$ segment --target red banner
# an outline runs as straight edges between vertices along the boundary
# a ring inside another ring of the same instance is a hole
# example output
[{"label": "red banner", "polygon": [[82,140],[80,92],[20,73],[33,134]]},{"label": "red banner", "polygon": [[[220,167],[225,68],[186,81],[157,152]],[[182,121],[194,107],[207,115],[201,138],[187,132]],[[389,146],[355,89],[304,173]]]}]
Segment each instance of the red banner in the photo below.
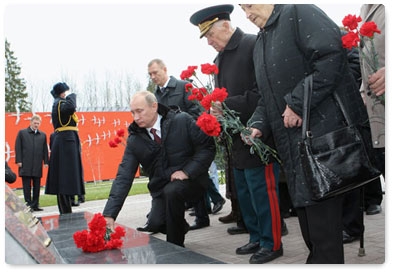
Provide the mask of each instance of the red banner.
[{"label": "red banner", "polygon": [[[129,125],[133,120],[132,116],[130,112],[77,112],[79,120],[78,126],[80,139],[82,148],[82,158],[84,174],[84,181],[91,182],[111,179],[115,178],[118,166],[121,161],[127,136],[127,129]],[[18,131],[29,127],[32,113],[5,113],[5,158],[14,172],[18,175],[18,168],[15,162],[15,142]],[[49,147],[49,138],[53,130],[50,112],[38,112],[42,119],[40,130],[46,133]],[[110,140],[114,140],[117,136],[116,132],[120,129],[125,129],[125,136],[122,143],[118,143],[118,147],[112,148],[108,144]],[[17,182],[8,185],[12,188],[22,188],[22,180],[18,177]],[[43,176],[41,180],[41,185],[45,186],[48,168],[43,168]],[[139,173],[135,174],[138,178]]]}]

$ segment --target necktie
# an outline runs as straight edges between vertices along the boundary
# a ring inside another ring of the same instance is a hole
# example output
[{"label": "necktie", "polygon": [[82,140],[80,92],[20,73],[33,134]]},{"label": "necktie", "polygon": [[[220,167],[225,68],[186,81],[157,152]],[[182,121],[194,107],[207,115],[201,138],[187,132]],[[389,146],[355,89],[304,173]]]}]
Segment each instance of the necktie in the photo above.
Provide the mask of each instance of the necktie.
[{"label": "necktie", "polygon": [[157,93],[163,94],[165,90],[165,87],[159,87],[158,90],[159,92]]},{"label": "necktie", "polygon": [[158,131],[154,128],[151,128],[150,131],[152,133],[154,137],[154,141],[159,144],[161,144],[161,138],[157,135],[156,131]]}]

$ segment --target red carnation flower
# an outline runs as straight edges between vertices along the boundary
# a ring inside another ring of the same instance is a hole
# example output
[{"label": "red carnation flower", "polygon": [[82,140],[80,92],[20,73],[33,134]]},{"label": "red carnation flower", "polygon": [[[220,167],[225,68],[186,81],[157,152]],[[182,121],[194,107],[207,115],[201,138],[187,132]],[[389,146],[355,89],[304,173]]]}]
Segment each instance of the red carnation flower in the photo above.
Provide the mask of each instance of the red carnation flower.
[{"label": "red carnation flower", "polygon": [[106,221],[101,213],[96,213],[91,220],[88,225],[88,230],[77,231],[73,234],[73,238],[77,248],[81,248],[85,252],[96,252],[108,249],[120,248],[124,242],[120,239],[125,235],[125,231],[123,227],[117,226],[113,232],[106,227]]},{"label": "red carnation flower", "polygon": [[[205,63],[207,64],[201,64],[201,72],[209,76],[209,81],[206,83],[201,81],[195,73],[197,66],[188,66],[188,68],[181,73],[181,78],[184,79],[189,78],[193,76],[195,79],[185,85],[186,92],[191,93],[188,98],[188,100],[197,102],[198,106],[208,112],[214,103],[220,102],[222,107],[219,112],[218,119],[214,116],[204,112],[199,117],[196,123],[203,132],[208,135],[218,137],[221,133],[221,139],[215,137],[216,145],[226,145],[228,149],[231,149],[233,136],[240,133],[245,134],[249,131],[241,121],[237,112],[228,108],[224,102],[228,95],[226,88],[214,88],[214,75],[218,74],[219,71],[217,66],[214,64]],[[268,164],[269,155],[271,155],[281,162],[278,158],[275,150],[268,146],[259,139],[255,139],[253,140],[251,153],[257,153],[264,164]]]},{"label": "red carnation flower", "polygon": [[358,23],[362,21],[362,18],[359,16],[348,14],[350,15],[345,16],[343,20],[342,19],[343,26],[349,29],[349,30],[353,30],[357,28],[358,27]]},{"label": "red carnation flower", "polygon": [[360,41],[359,35],[357,33],[351,32],[346,33],[348,34],[343,35],[341,39],[342,39],[342,44],[344,48],[351,49],[358,46],[358,42]]},{"label": "red carnation flower", "polygon": [[214,136],[216,137],[220,135],[221,129],[220,124],[216,118],[212,115],[209,114],[205,112],[201,114],[197,120],[196,124],[200,127],[203,132],[210,136]]},{"label": "red carnation flower", "polygon": [[183,80],[190,78],[195,74],[195,70],[197,69],[197,66],[187,66],[189,67],[185,70],[181,72],[180,78]]},{"label": "red carnation flower", "polygon": [[207,94],[209,95],[204,96],[202,100],[201,99],[201,104],[206,111],[210,110],[212,103],[213,102],[214,102],[212,94]]},{"label": "red carnation flower", "polygon": [[215,88],[212,93],[213,98],[212,99],[213,101],[217,101],[222,102],[228,97],[228,92],[227,94],[226,88]]},{"label": "red carnation flower", "polygon": [[363,37],[364,36],[371,38],[373,37],[374,33],[376,33],[380,34],[381,32],[377,27],[376,23],[372,21],[370,21],[363,24],[360,29],[360,33]]},{"label": "red carnation flower", "polygon": [[[342,41],[343,47],[350,50],[355,47],[358,48],[361,58],[365,61],[366,65],[370,68],[373,73],[377,72],[379,68],[379,62],[378,55],[376,51],[373,38],[375,33],[381,34],[381,32],[374,21],[365,22],[358,31],[358,23],[362,21],[361,16],[355,17],[357,16],[347,15],[342,22],[348,32],[347,34],[342,36]],[[384,105],[385,101],[385,95],[381,95],[377,97]]]},{"label": "red carnation flower", "polygon": [[192,83],[187,83],[185,86],[185,91],[188,92],[193,89],[193,87]]},{"label": "red carnation flower", "polygon": [[210,75],[211,74],[218,74],[219,71],[217,66],[215,64],[211,64],[207,63],[205,64],[201,64],[201,72],[204,74]]}]

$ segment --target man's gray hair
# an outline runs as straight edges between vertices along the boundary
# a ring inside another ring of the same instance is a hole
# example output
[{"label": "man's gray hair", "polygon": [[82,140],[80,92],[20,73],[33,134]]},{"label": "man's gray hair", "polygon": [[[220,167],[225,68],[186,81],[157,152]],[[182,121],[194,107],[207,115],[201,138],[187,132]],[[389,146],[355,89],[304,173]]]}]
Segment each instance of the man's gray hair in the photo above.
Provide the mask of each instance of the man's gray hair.
[{"label": "man's gray hair", "polygon": [[142,96],[145,97],[147,104],[151,106],[153,103],[157,103],[158,102],[157,99],[153,93],[149,91],[145,90],[141,91],[139,91],[133,94],[131,100],[131,102],[134,98]]},{"label": "man's gray hair", "polygon": [[163,62],[164,61],[158,58],[156,58],[152,60],[148,63],[148,67],[152,66],[155,62],[157,64],[162,68],[166,67],[165,63]]}]

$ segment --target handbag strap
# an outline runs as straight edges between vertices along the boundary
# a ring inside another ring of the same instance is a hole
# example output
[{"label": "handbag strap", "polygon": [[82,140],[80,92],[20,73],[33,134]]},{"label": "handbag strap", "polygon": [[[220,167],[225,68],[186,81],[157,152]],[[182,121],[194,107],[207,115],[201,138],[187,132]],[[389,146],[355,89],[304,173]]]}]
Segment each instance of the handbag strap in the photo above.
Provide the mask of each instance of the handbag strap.
[{"label": "handbag strap", "polygon": [[[302,132],[302,139],[303,141],[312,136],[311,134],[310,127],[310,116],[311,100],[313,85],[313,74],[310,74],[305,78],[304,83],[304,98],[303,109]],[[335,91],[333,94],[333,96],[340,109],[340,110],[344,117],[347,124],[349,125],[353,124],[353,123],[347,111],[346,110],[344,105],[337,92]]]},{"label": "handbag strap", "polygon": [[344,105],[337,92],[335,91],[333,94],[334,98],[338,105],[344,117],[347,124],[348,125],[352,125],[353,123]]},{"label": "handbag strap", "polygon": [[302,138],[303,142],[306,138],[311,136],[310,125],[310,108],[312,92],[313,84],[313,74],[310,74],[305,78],[304,83],[304,98],[303,109],[302,130]]}]

